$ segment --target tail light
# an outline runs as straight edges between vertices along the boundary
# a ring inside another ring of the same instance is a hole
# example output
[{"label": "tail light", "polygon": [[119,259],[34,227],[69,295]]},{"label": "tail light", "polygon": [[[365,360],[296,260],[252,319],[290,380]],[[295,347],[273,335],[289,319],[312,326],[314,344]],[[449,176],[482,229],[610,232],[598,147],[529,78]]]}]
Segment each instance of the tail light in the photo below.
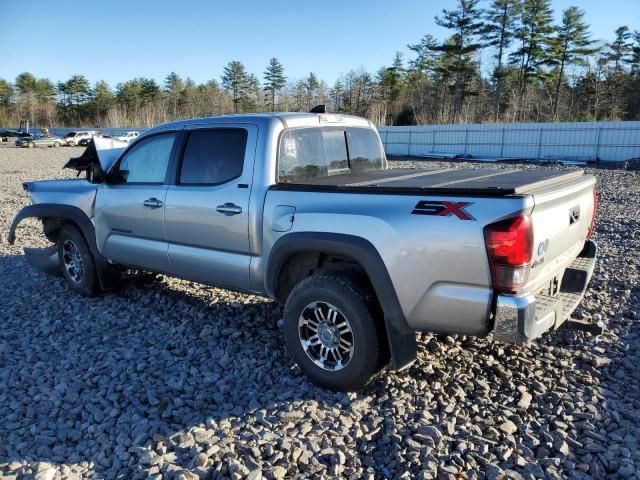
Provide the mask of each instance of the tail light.
[{"label": "tail light", "polygon": [[590,226],[587,235],[587,240],[590,238],[593,232],[594,228],[596,215],[597,207],[597,192],[595,188],[593,190],[593,209],[592,213]]},{"label": "tail light", "polygon": [[528,214],[486,226],[484,230],[485,240],[494,288],[501,290],[515,291],[525,285],[528,280],[533,246],[533,230],[531,218]]}]

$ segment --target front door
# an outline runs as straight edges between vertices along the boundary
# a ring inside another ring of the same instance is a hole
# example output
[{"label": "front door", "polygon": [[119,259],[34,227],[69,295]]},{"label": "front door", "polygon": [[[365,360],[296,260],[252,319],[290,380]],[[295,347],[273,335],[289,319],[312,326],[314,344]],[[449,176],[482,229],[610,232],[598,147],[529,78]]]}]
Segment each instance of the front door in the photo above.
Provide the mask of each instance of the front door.
[{"label": "front door", "polygon": [[249,241],[249,200],[251,189],[257,134],[256,125],[223,125],[216,129],[210,126],[185,130],[186,139],[183,153],[179,163],[175,183],[168,187],[165,204],[165,227],[172,273],[189,280],[241,289],[249,289],[250,246]]},{"label": "front door", "polygon": [[96,237],[101,254],[107,258],[123,265],[165,271],[168,266],[167,252],[168,248],[164,230],[164,206],[168,185],[170,163],[173,153],[176,137],[176,133],[163,133],[142,140],[126,151],[109,175],[109,180],[98,189],[95,208]]}]

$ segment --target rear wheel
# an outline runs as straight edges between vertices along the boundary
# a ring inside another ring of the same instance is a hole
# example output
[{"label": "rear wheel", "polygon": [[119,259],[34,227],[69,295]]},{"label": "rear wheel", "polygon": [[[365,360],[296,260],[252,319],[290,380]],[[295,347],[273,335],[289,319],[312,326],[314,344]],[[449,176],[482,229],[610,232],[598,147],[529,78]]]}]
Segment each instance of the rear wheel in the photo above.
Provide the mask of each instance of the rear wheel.
[{"label": "rear wheel", "polygon": [[58,146],[59,148],[61,144],[59,144],[61,143],[56,141],[53,146],[57,148]]},{"label": "rear wheel", "polygon": [[58,237],[58,253],[63,276],[70,288],[85,296],[94,296],[98,290],[98,282],[94,260],[87,243],[82,234],[77,228],[71,225],[66,225],[61,228]]},{"label": "rear wheel", "polygon": [[29,147],[27,148],[34,148],[36,146],[35,143],[31,142],[29,142],[27,146]]},{"label": "rear wheel", "polygon": [[351,276],[339,273],[323,273],[313,275],[299,283],[290,294],[285,305],[284,318],[285,342],[294,359],[307,376],[316,384],[333,390],[348,391],[360,389],[369,382],[380,366],[380,337],[372,307],[365,292]]}]

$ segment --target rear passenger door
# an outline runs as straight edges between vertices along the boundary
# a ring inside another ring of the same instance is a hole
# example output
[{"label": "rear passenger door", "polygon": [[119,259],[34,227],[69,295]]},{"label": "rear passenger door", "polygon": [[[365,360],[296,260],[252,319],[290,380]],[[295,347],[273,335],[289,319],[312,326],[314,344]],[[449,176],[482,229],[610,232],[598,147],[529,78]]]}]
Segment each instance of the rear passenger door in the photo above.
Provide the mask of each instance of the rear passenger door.
[{"label": "rear passenger door", "polygon": [[165,206],[165,228],[172,273],[186,279],[240,289],[249,289],[250,246],[249,241],[249,200],[251,191],[254,160],[256,151],[257,129],[255,125],[242,124],[190,129],[184,131],[185,138],[174,181],[167,191]]}]

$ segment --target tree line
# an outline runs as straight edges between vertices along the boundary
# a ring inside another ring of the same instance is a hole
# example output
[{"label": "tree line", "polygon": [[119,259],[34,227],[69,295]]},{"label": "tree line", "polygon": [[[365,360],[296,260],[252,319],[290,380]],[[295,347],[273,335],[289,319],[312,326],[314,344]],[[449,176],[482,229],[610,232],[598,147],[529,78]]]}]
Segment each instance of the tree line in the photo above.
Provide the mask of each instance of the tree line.
[{"label": "tree line", "polygon": [[438,123],[460,123],[625,120],[640,119],[640,31],[624,26],[617,28],[608,42],[594,41],[581,8],[572,6],[564,10],[559,22],[554,24],[551,0],[458,0],[454,8],[435,17],[434,22],[451,33],[442,41],[427,33],[417,43],[408,45],[408,60],[398,51],[390,63],[374,73],[361,69],[349,71],[329,85],[312,71],[303,79],[290,79],[277,58],[270,59],[260,77],[248,71],[240,61],[229,61],[220,77],[200,84],[171,71],[160,85],[153,79],[140,77],[117,84],[113,90],[104,80],[93,84],[79,74],[57,84],[27,72],[19,74],[13,82],[0,78],[0,125],[17,125],[21,119],[42,126],[144,127],[180,118],[190,118],[237,112],[274,111],[307,111],[317,104],[327,104],[331,111],[366,116],[378,125],[404,125]]}]

